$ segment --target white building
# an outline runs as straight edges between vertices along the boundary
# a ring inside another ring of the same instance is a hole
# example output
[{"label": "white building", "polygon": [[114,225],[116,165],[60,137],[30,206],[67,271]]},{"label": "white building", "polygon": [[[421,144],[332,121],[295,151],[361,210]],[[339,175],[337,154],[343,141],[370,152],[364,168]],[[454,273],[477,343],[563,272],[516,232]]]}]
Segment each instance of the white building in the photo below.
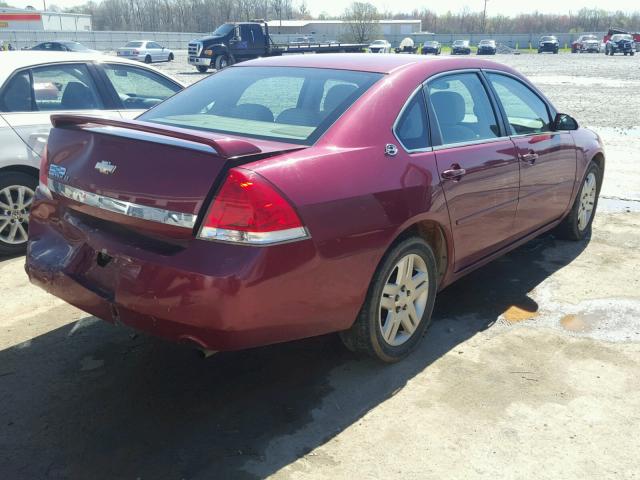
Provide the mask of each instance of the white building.
[{"label": "white building", "polygon": [[91,15],[52,12],[48,11],[27,10],[4,8],[0,8],[0,33],[4,30],[56,31],[92,31]]},{"label": "white building", "polygon": [[[337,39],[345,33],[347,22],[340,20],[272,20],[268,22],[270,34],[314,36],[317,39]],[[416,33],[421,31],[421,22],[418,18],[417,20],[410,19],[406,20],[382,20],[378,21],[380,33],[384,36],[392,37]]]}]

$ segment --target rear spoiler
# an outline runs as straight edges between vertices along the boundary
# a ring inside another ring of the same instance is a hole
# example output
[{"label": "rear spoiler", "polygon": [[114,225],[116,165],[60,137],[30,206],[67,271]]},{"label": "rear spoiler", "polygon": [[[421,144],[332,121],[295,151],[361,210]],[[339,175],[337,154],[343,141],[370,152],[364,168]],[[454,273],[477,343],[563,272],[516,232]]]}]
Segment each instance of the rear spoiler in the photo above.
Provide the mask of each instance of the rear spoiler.
[{"label": "rear spoiler", "polygon": [[[153,135],[159,135],[197,144],[213,149],[218,155],[226,159],[230,159],[262,153],[261,149],[255,145],[247,141],[230,137],[213,138],[207,135],[199,135],[190,130],[134,120],[123,120],[84,115],[60,114],[55,114],[50,116],[52,125],[57,128],[86,126],[111,127],[145,133]],[[107,130],[101,133],[110,134]]]}]

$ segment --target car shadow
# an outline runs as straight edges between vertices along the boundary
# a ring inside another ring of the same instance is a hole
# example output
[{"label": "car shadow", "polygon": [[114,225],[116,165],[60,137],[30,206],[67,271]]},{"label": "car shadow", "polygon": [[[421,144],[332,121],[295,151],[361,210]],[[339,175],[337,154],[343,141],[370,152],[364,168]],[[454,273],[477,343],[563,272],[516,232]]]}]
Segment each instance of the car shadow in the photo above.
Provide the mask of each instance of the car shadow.
[{"label": "car shadow", "polygon": [[438,298],[432,326],[419,348],[401,363],[386,366],[342,349],[336,334],[240,352],[222,353],[203,360],[193,350],[116,328],[90,316],[0,352],[0,416],[2,420],[0,468],[5,478],[72,478],[235,479],[267,477],[332,438],[404,387],[408,381],[471,337],[493,325],[512,304],[535,310],[535,303],[527,294],[556,270],[573,261],[588,243],[560,242],[548,234],[485,266],[443,291]]}]

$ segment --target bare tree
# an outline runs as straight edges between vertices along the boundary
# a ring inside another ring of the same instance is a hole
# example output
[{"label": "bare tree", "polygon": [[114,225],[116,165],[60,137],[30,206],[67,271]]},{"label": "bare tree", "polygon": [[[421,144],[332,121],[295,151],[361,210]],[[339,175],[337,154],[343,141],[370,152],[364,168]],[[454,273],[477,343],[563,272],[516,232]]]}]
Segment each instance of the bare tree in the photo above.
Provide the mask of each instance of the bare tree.
[{"label": "bare tree", "polygon": [[379,24],[380,16],[376,7],[370,3],[358,2],[353,2],[350,6],[346,8],[342,17],[343,18],[349,39],[357,43],[365,43],[369,41],[375,36],[379,34],[380,29]]}]

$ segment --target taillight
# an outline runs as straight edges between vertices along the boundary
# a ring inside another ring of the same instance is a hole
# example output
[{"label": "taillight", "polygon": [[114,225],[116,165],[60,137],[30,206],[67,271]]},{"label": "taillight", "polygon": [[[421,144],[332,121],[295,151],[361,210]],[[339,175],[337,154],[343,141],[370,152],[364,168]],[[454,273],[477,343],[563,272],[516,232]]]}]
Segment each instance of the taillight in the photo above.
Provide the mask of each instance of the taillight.
[{"label": "taillight", "polygon": [[265,179],[256,173],[240,168],[235,168],[230,170],[226,179],[209,208],[200,230],[199,237],[203,239],[245,244],[262,245],[278,243],[307,238],[308,234],[296,212],[286,199]]}]

